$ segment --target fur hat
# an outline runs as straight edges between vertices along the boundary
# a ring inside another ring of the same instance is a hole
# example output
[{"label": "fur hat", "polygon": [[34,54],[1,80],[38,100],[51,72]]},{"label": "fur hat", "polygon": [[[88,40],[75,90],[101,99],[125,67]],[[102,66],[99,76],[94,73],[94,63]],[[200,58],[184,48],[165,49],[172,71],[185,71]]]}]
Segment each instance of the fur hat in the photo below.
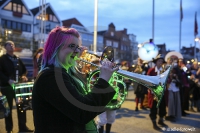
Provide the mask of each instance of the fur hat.
[{"label": "fur hat", "polygon": [[162,59],[164,64],[165,62],[166,64],[166,62],[163,55],[159,54],[158,54],[155,59],[153,57],[153,62],[156,63],[158,59]]}]

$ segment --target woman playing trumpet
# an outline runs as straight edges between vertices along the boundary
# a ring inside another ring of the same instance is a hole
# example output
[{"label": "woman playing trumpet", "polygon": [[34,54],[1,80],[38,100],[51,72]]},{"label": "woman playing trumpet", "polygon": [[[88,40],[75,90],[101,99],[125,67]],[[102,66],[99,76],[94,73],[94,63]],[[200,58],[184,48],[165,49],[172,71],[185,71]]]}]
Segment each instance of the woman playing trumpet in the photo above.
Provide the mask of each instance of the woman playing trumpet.
[{"label": "woman playing trumpet", "polygon": [[110,86],[108,82],[114,71],[118,70],[118,68],[113,68],[113,63],[109,61],[104,61],[100,67],[100,72],[98,81],[95,83],[93,88],[91,92],[86,94],[85,91],[85,87],[81,80],[76,77],[76,73],[73,72],[72,69],[75,65],[75,60],[77,56],[78,58],[85,48],[81,46],[81,42],[80,35],[77,30],[72,28],[56,27],[50,32],[46,43],[44,49],[43,58],[43,62],[42,66],[41,71],[37,77],[33,89],[33,98],[32,102],[34,123],[35,129],[35,133],[42,132],[49,133],[78,132],[86,133],[87,132],[97,132],[96,126],[93,120],[97,115],[105,111],[105,107],[113,97],[115,93],[114,89]]}]

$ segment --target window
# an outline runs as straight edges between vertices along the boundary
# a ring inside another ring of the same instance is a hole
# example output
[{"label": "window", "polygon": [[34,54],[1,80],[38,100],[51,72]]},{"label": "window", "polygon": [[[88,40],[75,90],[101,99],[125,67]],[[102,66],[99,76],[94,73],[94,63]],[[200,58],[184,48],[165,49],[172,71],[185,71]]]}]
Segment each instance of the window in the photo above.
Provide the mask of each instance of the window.
[{"label": "window", "polygon": [[106,46],[112,46],[112,42],[108,40],[106,40]]},{"label": "window", "polygon": [[113,47],[117,47],[116,48],[118,47],[118,42],[113,42]]},{"label": "window", "polygon": [[44,17],[42,17],[42,15],[41,13],[38,17],[37,15],[37,19],[42,19],[43,18],[43,20],[51,21],[58,22],[58,19],[56,18],[57,17],[51,14],[46,14],[46,16]]},{"label": "window", "polygon": [[13,11],[16,12],[22,13],[22,5],[14,3],[13,4]]},{"label": "window", "polygon": [[7,21],[7,23],[6,27],[11,29],[11,21]]},{"label": "window", "polygon": [[114,36],[114,32],[111,32],[111,36]]},{"label": "window", "polygon": [[81,38],[84,40],[88,40],[88,38],[87,34],[82,33]]},{"label": "window", "polygon": [[21,30],[21,23],[17,23],[17,30]]},{"label": "window", "polygon": [[26,29],[27,32],[31,32],[31,25],[30,24],[26,24],[27,26],[27,31]]},{"label": "window", "polygon": [[6,24],[6,21],[2,19],[1,22],[2,27],[5,28]]},{"label": "window", "polygon": [[22,24],[22,31],[26,31],[26,27],[27,29],[26,25],[27,24]]},{"label": "window", "polygon": [[40,19],[45,20],[47,19],[45,15],[44,17],[41,13],[38,17],[37,15],[37,19],[38,19],[42,20]]},{"label": "window", "polygon": [[53,21],[51,20],[53,20],[53,15],[49,14],[49,20]]},{"label": "window", "polygon": [[93,36],[92,35],[88,35],[89,37],[89,41],[93,41]]},{"label": "window", "polygon": [[8,10],[19,13],[28,14],[29,16],[29,13],[27,9],[22,5],[15,3],[10,2],[2,9]]},{"label": "window", "polygon": [[14,22],[12,24],[12,29],[17,29],[17,24],[18,23]]},{"label": "window", "polygon": [[47,14],[46,13],[45,20],[49,20],[49,15]]},{"label": "window", "polygon": [[23,14],[29,14],[27,10],[23,5],[22,8]]},{"label": "window", "polygon": [[12,10],[12,3],[11,2],[7,4],[4,8],[6,10]]},{"label": "window", "polygon": [[10,29],[22,31],[31,32],[31,24],[27,24],[13,21],[5,20],[3,19],[1,20],[2,24],[1,22],[2,27]]},{"label": "window", "polygon": [[55,17],[57,16],[53,16],[53,20],[54,22],[58,22],[57,18]]},{"label": "window", "polygon": [[96,40],[100,43],[103,43],[103,37],[101,36],[96,37],[99,38]]}]

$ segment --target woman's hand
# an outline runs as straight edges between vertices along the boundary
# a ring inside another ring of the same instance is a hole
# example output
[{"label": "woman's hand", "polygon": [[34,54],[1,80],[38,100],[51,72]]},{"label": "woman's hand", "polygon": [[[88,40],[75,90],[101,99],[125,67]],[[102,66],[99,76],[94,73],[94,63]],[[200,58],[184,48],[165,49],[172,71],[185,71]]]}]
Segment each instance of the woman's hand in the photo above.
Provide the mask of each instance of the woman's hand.
[{"label": "woman's hand", "polygon": [[119,68],[120,67],[115,67],[114,68],[115,64],[109,61],[103,61],[102,65],[100,67],[100,73],[99,78],[101,78],[107,81],[109,81],[109,80],[111,77],[113,73],[114,72],[118,70]]},{"label": "woman's hand", "polygon": [[29,79],[25,76],[23,76],[21,77],[22,81],[23,82],[27,82],[28,80]]}]

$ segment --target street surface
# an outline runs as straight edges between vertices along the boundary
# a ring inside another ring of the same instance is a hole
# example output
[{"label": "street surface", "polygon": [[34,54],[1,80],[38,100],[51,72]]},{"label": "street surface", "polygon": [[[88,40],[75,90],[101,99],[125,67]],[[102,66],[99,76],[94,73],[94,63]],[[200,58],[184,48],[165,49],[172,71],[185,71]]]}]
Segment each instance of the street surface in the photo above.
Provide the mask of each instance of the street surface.
[{"label": "street surface", "polygon": [[[116,120],[112,126],[111,131],[113,133],[158,133],[158,131],[156,131],[152,128],[152,124],[150,119],[149,116],[149,110],[144,110],[134,111],[135,109],[135,102],[134,100],[135,96],[133,90],[130,90],[128,94],[127,98],[120,109],[117,111]],[[200,112],[188,112],[190,115],[183,117],[179,120],[175,122],[165,121],[165,122],[168,126],[168,128],[162,128],[164,133],[168,132],[179,133],[200,133]],[[27,114],[27,125],[30,129],[34,129],[32,111],[28,109]],[[18,131],[18,127],[16,109],[14,109],[13,112],[13,118],[14,122],[13,133],[17,133]],[[4,119],[0,119],[0,133],[6,133],[5,128]]]}]

